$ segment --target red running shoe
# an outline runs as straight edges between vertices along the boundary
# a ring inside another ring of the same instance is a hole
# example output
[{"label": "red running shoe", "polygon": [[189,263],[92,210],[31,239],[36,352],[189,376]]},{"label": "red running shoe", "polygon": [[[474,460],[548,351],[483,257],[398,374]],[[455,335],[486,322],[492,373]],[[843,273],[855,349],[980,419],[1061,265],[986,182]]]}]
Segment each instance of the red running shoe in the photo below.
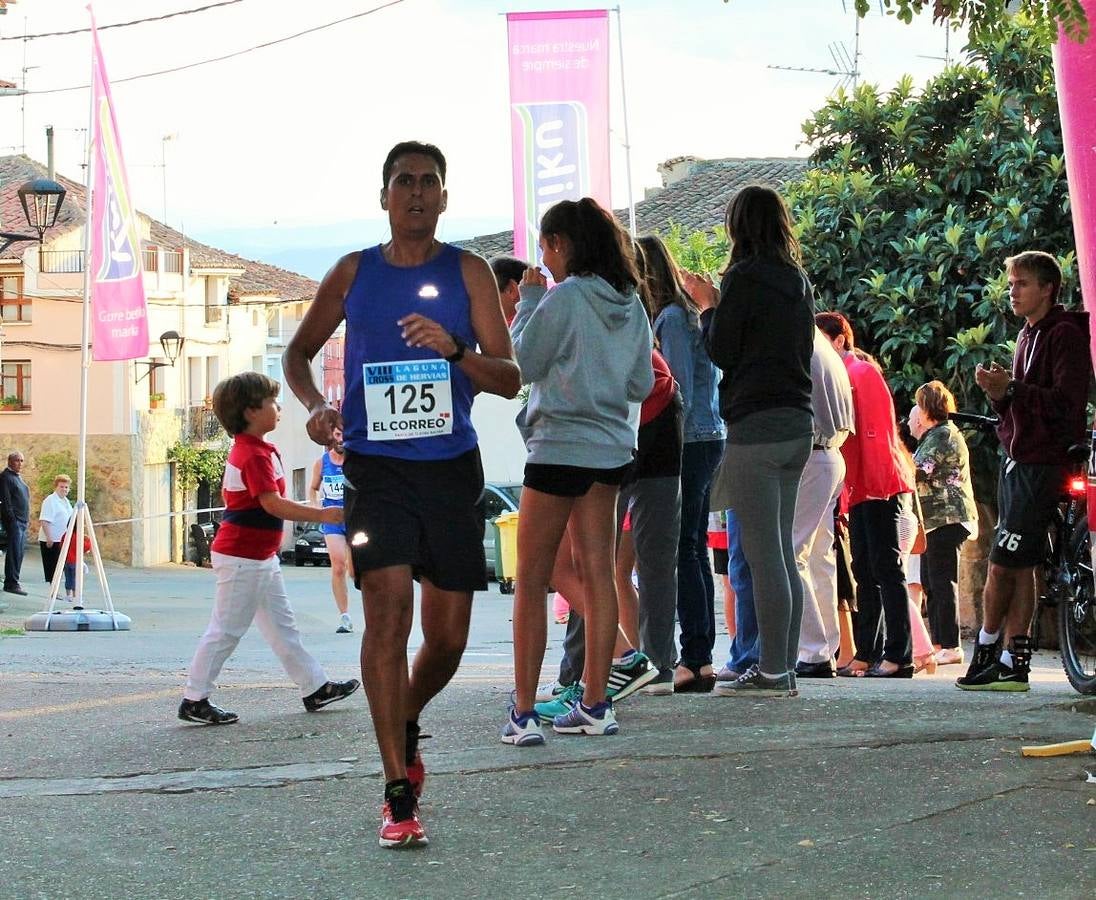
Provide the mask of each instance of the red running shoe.
[{"label": "red running shoe", "polygon": [[398,821],[394,819],[390,803],[386,802],[382,810],[382,822],[379,832],[379,845],[384,848],[407,848],[428,845],[428,840],[422,824],[417,815],[417,808],[413,808],[409,817]]},{"label": "red running shoe", "polygon": [[416,800],[420,798],[424,787],[425,779],[426,775],[421,753],[416,752],[413,761],[406,766],[407,777],[411,784],[413,793]]}]

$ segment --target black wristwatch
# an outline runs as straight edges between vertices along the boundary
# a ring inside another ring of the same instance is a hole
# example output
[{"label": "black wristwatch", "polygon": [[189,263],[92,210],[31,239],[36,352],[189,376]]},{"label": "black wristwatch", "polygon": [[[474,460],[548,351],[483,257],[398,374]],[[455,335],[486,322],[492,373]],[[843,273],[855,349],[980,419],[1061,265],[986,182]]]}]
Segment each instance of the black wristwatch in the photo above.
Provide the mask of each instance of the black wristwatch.
[{"label": "black wristwatch", "polygon": [[456,351],[451,355],[444,358],[448,363],[459,363],[463,358],[468,345],[462,338],[455,334],[450,333],[449,335],[456,347]]}]

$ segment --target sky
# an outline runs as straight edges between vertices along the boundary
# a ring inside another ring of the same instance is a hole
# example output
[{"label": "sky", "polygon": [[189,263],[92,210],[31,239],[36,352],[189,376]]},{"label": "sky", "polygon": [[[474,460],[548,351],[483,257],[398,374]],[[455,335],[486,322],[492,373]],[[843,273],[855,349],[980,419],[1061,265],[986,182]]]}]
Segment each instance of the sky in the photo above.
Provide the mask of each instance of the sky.
[{"label": "sky", "polygon": [[[450,241],[510,227],[512,207],[505,12],[568,8],[565,4],[470,0],[405,0],[377,10],[390,0],[243,0],[231,5],[160,22],[100,31],[132,190],[140,209],[186,233],[229,250],[280,262],[289,248],[368,245],[387,236],[378,202],[381,163],[392,144],[408,138],[438,143],[449,160],[449,205],[438,235]],[[619,0],[633,198],[659,183],[656,164],[674,156],[801,156],[801,124],[840,80],[832,75],[776,70],[771,65],[831,68],[830,45],[843,42],[852,54],[855,21],[849,0]],[[58,171],[81,181],[89,92],[33,93],[87,83],[91,45],[87,34],[22,41],[22,35],[87,27],[86,0],[19,0],[0,21],[0,78],[27,86],[27,97],[0,97],[0,155],[21,151],[45,161],[45,127],[54,125]],[[907,26],[876,11],[861,23],[861,78],[889,88],[906,72],[922,83],[943,67],[945,31],[924,17]],[[628,190],[617,17],[610,17],[613,206],[628,206]],[[100,26],[206,5],[217,0],[94,0]],[[372,9],[373,14],[226,61],[126,83],[119,79],[230,53]],[[963,41],[952,35],[952,56]]]}]

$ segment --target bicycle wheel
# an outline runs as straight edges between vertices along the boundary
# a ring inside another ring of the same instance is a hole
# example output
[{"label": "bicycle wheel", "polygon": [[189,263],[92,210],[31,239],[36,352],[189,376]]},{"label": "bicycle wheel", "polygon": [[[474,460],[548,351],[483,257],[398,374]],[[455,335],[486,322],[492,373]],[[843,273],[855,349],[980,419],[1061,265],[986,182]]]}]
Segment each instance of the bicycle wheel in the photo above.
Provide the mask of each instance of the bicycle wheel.
[{"label": "bicycle wheel", "polygon": [[1068,679],[1076,691],[1088,695],[1096,694],[1096,591],[1094,585],[1089,533],[1084,522],[1070,548],[1068,564],[1071,576],[1067,596],[1062,597],[1058,605],[1058,632],[1063,665]]}]

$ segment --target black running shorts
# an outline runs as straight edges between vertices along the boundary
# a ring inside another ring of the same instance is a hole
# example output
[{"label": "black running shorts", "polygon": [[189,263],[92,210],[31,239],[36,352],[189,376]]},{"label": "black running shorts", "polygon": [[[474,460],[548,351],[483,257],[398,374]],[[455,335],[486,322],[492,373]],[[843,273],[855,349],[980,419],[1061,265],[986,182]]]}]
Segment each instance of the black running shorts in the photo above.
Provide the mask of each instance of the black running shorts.
[{"label": "black running shorts", "polygon": [[565,497],[583,497],[595,483],[620,486],[632,470],[634,463],[630,462],[623,466],[611,469],[602,469],[563,465],[526,463],[523,485],[549,495]]},{"label": "black running shorts", "polygon": [[352,556],[356,585],[362,572],[399,565],[409,565],[415,578],[425,578],[439,589],[451,591],[474,591],[487,589],[484,545],[484,520],[476,506],[485,485],[478,448],[454,458],[436,461],[409,461],[390,457],[358,454],[348,450],[343,467],[346,540]]},{"label": "black running shorts", "polygon": [[1066,485],[1067,467],[1055,464],[1018,463],[1006,457],[1000,469],[998,489],[999,516],[990,556],[990,561],[1006,568],[1029,568],[1041,563],[1046,550],[1048,528]]}]

